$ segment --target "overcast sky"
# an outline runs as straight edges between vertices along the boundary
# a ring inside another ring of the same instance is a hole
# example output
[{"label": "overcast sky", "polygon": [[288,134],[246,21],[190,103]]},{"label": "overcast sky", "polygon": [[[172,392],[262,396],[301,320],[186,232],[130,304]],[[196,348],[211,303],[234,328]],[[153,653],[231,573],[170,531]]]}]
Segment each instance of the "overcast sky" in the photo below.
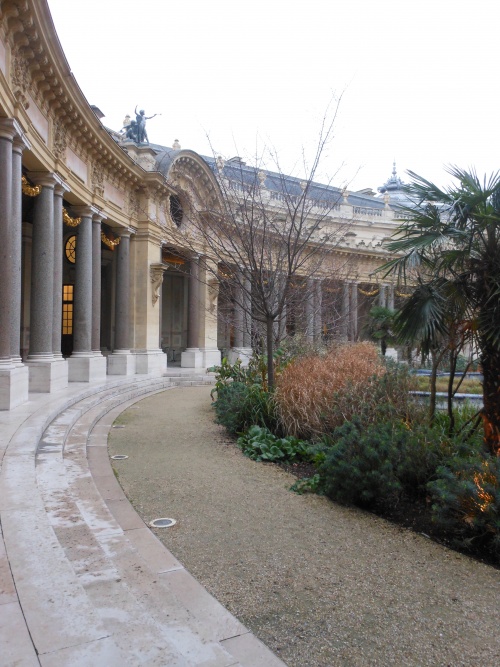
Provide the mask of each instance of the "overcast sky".
[{"label": "overcast sky", "polygon": [[350,189],[377,188],[389,178],[395,158],[399,175],[405,180],[407,168],[441,184],[450,182],[443,168],[448,164],[476,168],[480,175],[500,169],[499,63],[500,59],[500,4],[494,0],[422,0],[413,3],[391,0],[253,0],[249,2],[222,0],[84,0],[48,0],[58,34],[71,68],[87,100],[102,109],[104,124],[119,131],[126,113],[132,115],[137,104],[149,115],[162,114],[147,122],[149,141],[170,146],[177,137],[183,147],[205,154],[219,153],[228,158],[237,154],[249,158],[270,145],[278,152],[283,170],[300,175],[302,148],[309,156],[315,146],[322,118],[333,95],[342,96],[332,142],[324,153],[320,173],[322,180],[333,176],[336,185],[349,184]]}]

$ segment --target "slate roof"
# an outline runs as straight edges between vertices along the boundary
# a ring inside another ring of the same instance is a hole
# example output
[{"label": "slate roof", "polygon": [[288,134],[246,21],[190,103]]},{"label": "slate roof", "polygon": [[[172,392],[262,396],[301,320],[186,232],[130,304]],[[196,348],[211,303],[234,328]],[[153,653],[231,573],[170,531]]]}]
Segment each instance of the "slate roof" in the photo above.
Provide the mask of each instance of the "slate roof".
[{"label": "slate roof", "polygon": [[[280,193],[286,193],[290,195],[298,195],[302,193],[301,183],[303,179],[266,170],[261,170],[265,174],[264,185],[268,190]],[[252,166],[246,165],[238,157],[226,161],[224,165],[224,175],[238,183],[254,184],[259,170]],[[309,197],[333,203],[342,202],[342,190],[334,186],[313,182],[309,191]],[[170,148],[156,144],[150,144],[151,148],[157,152],[157,169],[166,176],[175,157],[184,151]],[[362,193],[350,192],[348,196],[349,205],[384,210],[384,202],[379,198]],[[216,175],[217,173],[216,157],[199,155]]]}]

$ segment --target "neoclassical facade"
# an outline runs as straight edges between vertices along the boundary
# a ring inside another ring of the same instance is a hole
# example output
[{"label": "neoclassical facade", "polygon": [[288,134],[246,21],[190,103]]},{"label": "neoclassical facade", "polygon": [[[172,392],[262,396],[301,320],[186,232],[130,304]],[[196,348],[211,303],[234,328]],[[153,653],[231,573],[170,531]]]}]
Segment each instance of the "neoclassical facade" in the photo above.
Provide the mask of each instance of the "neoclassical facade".
[{"label": "neoclassical facade", "polygon": [[[183,215],[198,216],[221,205],[220,165],[190,150],[135,143],[106,128],[83,96],[72,75],[56,35],[46,0],[0,0],[0,285],[0,409],[9,410],[27,401],[31,392],[55,392],[74,382],[100,382],[108,375],[161,374],[171,363],[189,367],[208,367],[220,361],[221,355],[250,349],[252,340],[237,324],[245,316],[228,301],[219,303],[217,285],[207,267],[213,259],[194,252],[187,242]],[[316,339],[327,334],[338,317],[342,336],[355,340],[360,334],[360,316],[374,299],[385,305],[394,305],[395,286],[378,283],[372,273],[386,258],[383,241],[392,234],[397,223],[388,191],[382,199],[368,192],[339,192],[332,214],[332,224],[350,222],[349,231],[331,251],[333,257],[349,257],[349,270],[340,285],[328,283],[328,275],[313,288],[314,298],[305,308],[306,335]],[[325,289],[338,293],[338,306],[330,313]],[[269,185],[269,207],[280,207],[280,194]],[[284,325],[301,328],[296,321]]]}]

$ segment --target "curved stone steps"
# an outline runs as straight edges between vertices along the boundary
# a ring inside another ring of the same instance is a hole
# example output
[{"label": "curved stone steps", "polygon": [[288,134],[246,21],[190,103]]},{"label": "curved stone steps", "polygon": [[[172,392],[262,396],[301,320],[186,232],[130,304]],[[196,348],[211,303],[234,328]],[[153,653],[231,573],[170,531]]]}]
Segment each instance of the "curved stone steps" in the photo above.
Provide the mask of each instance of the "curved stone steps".
[{"label": "curved stone steps", "polygon": [[[167,377],[108,385],[99,391],[89,391],[44,417],[35,412],[14,435],[6,454],[10,469],[7,505],[1,505],[5,542],[20,605],[12,613],[20,623],[23,614],[25,632],[16,643],[14,664],[69,665],[184,665],[231,666],[283,665],[279,660],[194,580],[145,525],[126,499],[112,471],[107,454],[107,434],[118,414],[145,395],[164,390],[173,383],[201,383],[199,378],[183,375],[174,379]],[[14,463],[21,464],[18,490],[13,490]],[[32,445],[27,440],[38,442],[36,461]]]}]

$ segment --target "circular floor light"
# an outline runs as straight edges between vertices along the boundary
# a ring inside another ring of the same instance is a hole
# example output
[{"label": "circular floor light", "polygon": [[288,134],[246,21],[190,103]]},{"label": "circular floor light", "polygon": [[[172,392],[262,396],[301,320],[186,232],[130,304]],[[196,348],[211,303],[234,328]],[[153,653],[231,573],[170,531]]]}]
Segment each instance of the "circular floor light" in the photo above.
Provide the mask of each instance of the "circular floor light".
[{"label": "circular floor light", "polygon": [[116,455],[111,456],[112,461],[113,460],[123,460],[128,459],[128,455],[118,454]]},{"label": "circular floor light", "polygon": [[172,526],[176,524],[176,520],[171,518],[159,518],[152,520],[149,524],[150,526],[156,528],[167,528]]},{"label": "circular floor light", "polygon": [[111,427],[114,428],[125,428],[125,425],[115,424]]}]

